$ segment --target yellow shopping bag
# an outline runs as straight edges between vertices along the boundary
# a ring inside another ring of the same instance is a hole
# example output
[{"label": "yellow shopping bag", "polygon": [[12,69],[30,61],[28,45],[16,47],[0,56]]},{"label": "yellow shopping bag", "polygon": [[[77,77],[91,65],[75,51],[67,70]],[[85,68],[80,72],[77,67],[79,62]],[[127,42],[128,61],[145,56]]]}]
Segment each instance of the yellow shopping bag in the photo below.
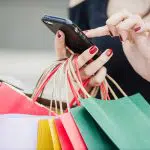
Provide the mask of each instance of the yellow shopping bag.
[{"label": "yellow shopping bag", "polygon": [[45,149],[49,150],[53,150],[53,143],[51,134],[49,125],[49,121],[47,120],[39,120],[38,125],[38,130],[37,145],[37,150],[47,150]]},{"label": "yellow shopping bag", "polygon": [[53,144],[53,149],[56,150],[61,150],[61,147],[59,139],[57,133],[55,125],[54,119],[50,119],[49,122],[50,130]]}]

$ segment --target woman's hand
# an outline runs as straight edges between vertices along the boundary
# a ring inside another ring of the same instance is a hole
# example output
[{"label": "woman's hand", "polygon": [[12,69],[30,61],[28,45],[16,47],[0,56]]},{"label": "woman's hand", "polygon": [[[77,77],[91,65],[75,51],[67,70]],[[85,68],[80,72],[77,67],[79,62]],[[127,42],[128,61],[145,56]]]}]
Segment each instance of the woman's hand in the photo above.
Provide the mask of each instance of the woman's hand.
[{"label": "woman's hand", "polygon": [[[102,53],[100,57],[90,63],[88,63],[96,54],[98,52],[98,48],[95,46],[93,46],[91,47],[83,52],[83,53],[78,56],[78,64],[80,71],[81,79],[84,80],[90,78],[90,84],[89,82],[90,87],[97,86],[99,86],[101,82],[105,79],[106,73],[106,69],[104,66],[105,63],[110,59],[113,54],[112,50],[111,49],[107,49],[106,51]],[[58,31],[55,38],[55,46],[57,58],[58,60],[62,60],[66,58],[67,58],[66,52],[65,37],[64,33],[62,31]]]},{"label": "woman's hand", "polygon": [[107,35],[115,36],[119,36],[122,43],[124,52],[128,60],[136,72],[142,76],[144,78],[149,81],[150,81],[150,22],[144,22],[140,16],[131,14],[130,12],[124,10],[111,16],[106,22],[106,26],[90,30],[86,31],[85,34],[89,37],[95,37]]}]

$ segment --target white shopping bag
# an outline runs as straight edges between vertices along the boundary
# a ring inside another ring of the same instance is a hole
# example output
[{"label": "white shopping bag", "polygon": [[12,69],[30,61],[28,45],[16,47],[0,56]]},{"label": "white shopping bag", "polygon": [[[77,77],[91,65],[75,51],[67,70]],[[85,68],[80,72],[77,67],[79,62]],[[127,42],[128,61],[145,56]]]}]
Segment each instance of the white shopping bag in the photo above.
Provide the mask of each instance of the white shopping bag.
[{"label": "white shopping bag", "polygon": [[15,115],[0,115],[0,150],[36,150],[37,143],[37,139],[38,121],[40,119],[52,118],[49,116],[41,116],[23,115],[17,115],[13,114]]}]

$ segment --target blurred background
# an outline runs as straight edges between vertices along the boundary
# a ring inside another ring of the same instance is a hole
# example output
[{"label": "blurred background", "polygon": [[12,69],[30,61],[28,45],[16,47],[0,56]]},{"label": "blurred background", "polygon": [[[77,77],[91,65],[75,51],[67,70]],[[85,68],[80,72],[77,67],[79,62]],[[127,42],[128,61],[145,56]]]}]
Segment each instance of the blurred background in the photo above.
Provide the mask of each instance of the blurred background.
[{"label": "blurred background", "polygon": [[[45,15],[45,14],[50,15],[58,16],[67,18],[67,14],[68,0],[0,0],[0,78],[11,81],[14,81],[21,86],[26,89],[32,90],[35,84],[43,70],[49,65],[52,60],[54,60],[55,55],[54,46],[54,36],[51,32],[41,21],[41,17]],[[17,83],[16,80],[20,80]],[[23,82],[23,84],[19,82]]]}]

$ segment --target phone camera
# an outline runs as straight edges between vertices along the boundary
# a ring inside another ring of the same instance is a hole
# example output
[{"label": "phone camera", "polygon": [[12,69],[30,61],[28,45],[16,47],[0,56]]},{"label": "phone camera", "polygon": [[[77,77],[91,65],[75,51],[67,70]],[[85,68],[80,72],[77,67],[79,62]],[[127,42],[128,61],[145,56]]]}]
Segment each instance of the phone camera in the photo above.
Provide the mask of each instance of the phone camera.
[{"label": "phone camera", "polygon": [[79,33],[79,31],[77,27],[75,29],[76,34],[77,33]]},{"label": "phone camera", "polygon": [[49,21],[45,21],[46,24],[53,25],[53,23]]}]

